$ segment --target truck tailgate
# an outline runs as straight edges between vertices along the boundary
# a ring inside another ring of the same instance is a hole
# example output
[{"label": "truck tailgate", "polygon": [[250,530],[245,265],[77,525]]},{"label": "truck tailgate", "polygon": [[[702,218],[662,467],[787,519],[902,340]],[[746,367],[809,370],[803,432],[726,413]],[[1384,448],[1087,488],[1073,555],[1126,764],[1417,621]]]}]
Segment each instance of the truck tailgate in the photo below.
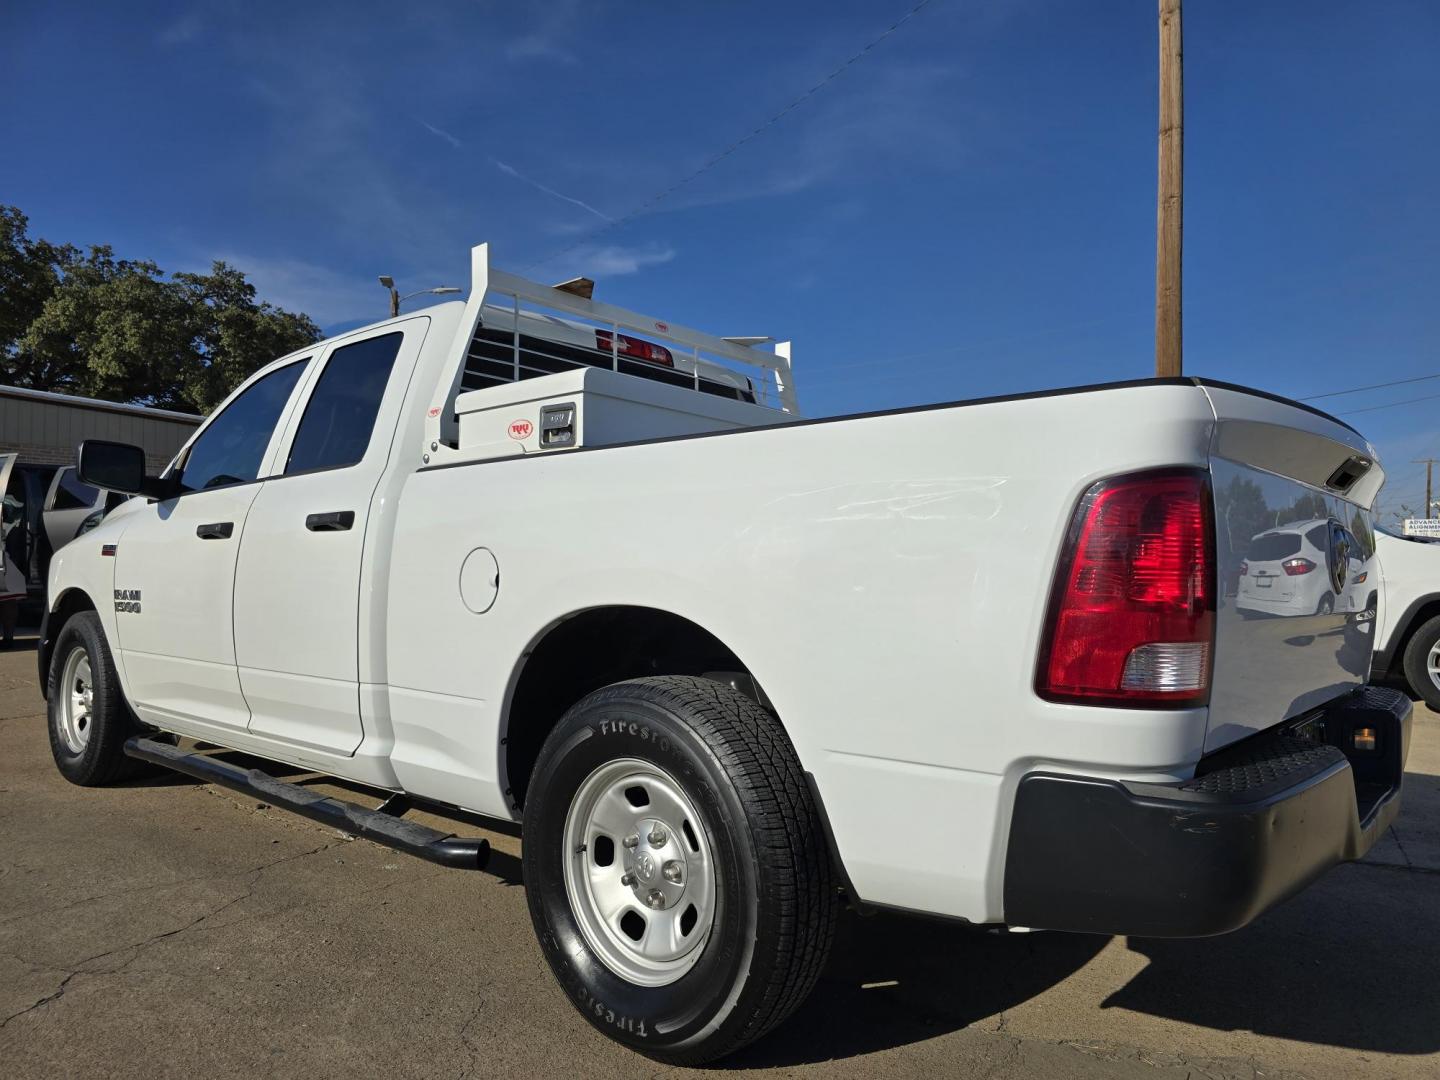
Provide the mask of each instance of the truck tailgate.
[{"label": "truck tailgate", "polygon": [[1217,542],[1217,609],[1211,701],[1205,748],[1208,752],[1307,712],[1367,680],[1370,663],[1378,581],[1370,508],[1384,478],[1371,445],[1339,421],[1294,404],[1214,384],[1202,384],[1217,415],[1210,450]]}]

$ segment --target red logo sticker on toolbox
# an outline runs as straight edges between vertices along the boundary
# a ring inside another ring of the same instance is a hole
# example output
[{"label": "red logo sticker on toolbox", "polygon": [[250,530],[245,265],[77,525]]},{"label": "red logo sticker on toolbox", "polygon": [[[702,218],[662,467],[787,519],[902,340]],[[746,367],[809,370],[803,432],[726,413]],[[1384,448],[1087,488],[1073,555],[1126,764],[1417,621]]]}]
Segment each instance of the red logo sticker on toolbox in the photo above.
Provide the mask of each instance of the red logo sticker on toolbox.
[{"label": "red logo sticker on toolbox", "polygon": [[534,430],[534,425],[529,419],[518,419],[511,422],[508,429],[509,437],[516,440],[522,440],[530,437]]}]

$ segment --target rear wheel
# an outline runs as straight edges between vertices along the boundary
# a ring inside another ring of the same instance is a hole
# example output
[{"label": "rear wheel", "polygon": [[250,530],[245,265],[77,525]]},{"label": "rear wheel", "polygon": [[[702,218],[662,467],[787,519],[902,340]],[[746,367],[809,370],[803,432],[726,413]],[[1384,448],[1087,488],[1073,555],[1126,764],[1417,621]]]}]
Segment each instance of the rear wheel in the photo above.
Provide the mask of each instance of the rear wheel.
[{"label": "rear wheel", "polygon": [[1333,594],[1327,591],[1322,596],[1317,606],[1316,614],[1324,615],[1332,613],[1334,609],[1335,598]]},{"label": "rear wheel", "polygon": [[62,776],[80,786],[102,786],[145,772],[145,764],[123,754],[123,742],[139,729],[123,698],[113,660],[97,613],[89,610],[73,616],[59,632],[49,668],[48,725],[52,755]]},{"label": "rear wheel", "polygon": [[778,720],[746,696],[710,680],[684,677],[638,679],[599,690],[572,708],[547,739],[532,776],[525,809],[523,858],[529,908],[542,948],[559,982],[588,1021],[608,1036],[660,1060],[680,1064],[708,1062],[754,1041],[790,1014],[807,996],[827,958],[835,912],[828,851],[800,764]]},{"label": "rear wheel", "polygon": [[1436,616],[1423,623],[1409,639],[1402,660],[1403,672],[1411,690],[1433,710],[1440,711],[1440,616]]}]

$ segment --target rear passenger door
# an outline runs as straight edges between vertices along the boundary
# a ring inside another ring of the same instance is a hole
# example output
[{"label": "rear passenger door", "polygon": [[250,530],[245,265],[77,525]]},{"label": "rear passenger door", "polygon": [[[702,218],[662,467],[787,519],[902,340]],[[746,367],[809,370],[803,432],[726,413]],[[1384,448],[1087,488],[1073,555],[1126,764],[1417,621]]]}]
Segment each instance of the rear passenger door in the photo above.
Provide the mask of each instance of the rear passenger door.
[{"label": "rear passenger door", "polygon": [[359,660],[361,587],[372,498],[387,464],[405,393],[429,320],[421,316],[367,337],[343,339],[322,356],[288,427],[273,468],[250,510],[236,575],[234,626],[240,684],[251,712],[250,732],[296,745],[341,754],[352,754],[362,739]]}]

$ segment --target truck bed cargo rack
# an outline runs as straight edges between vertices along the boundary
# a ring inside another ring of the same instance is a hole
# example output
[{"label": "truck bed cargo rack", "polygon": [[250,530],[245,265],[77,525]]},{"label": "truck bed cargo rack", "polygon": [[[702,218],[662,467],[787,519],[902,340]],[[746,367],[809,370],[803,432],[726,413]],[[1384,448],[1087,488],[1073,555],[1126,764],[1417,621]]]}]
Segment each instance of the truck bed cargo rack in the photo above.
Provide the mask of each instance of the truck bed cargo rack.
[{"label": "truck bed cargo rack", "polygon": [[491,848],[485,838],[463,838],[397,817],[409,809],[408,799],[391,797],[380,809],[369,809],[276,778],[257,769],[244,769],[202,753],[184,750],[172,744],[136,735],[125,742],[125,754],[249,795],[266,803],[446,867],[469,870],[484,870]]},{"label": "truck bed cargo rack", "polygon": [[424,441],[428,451],[427,463],[450,460],[460,443],[454,403],[459,395],[579,369],[600,368],[650,381],[759,406],[793,420],[800,416],[791,367],[791,343],[762,336],[719,336],[598,301],[572,289],[545,285],[491,267],[488,244],[479,244],[471,250],[471,286],[451,353],[453,358],[428,409]]}]

